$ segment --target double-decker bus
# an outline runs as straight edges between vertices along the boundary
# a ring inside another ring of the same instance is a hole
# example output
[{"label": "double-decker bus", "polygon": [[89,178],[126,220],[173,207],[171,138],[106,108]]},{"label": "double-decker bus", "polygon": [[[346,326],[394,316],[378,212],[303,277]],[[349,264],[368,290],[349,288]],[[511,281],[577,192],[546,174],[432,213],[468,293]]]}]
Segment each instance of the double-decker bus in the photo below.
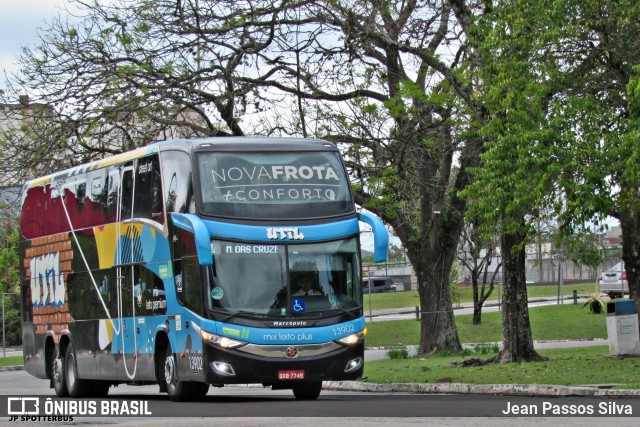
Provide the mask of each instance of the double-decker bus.
[{"label": "double-decker bus", "polygon": [[373,228],[376,262],[385,260],[388,238],[383,222],[369,213],[356,211],[345,167],[335,146],[323,140],[245,137],[166,141],[29,181],[23,188],[21,227],[22,326],[25,369],[36,377],[48,379],[57,396],[104,397],[113,384],[156,384],[174,400],[183,400],[207,394],[210,385],[258,383],[277,389],[291,389],[297,399],[316,399],[320,394],[323,380],[353,380],[363,375],[365,325],[362,301],[359,222],[368,223]]}]

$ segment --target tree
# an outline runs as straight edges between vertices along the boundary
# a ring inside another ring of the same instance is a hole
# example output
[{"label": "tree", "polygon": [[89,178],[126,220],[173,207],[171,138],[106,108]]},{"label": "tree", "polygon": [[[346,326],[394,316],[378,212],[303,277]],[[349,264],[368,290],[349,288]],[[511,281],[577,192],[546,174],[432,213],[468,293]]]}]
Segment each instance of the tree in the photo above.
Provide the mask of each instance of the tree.
[{"label": "tree", "polygon": [[18,252],[19,232],[16,226],[10,228],[3,224],[0,236],[0,240],[2,244],[0,248],[0,292],[17,294],[20,290],[19,281],[19,256]]},{"label": "tree", "polygon": [[460,245],[458,259],[471,275],[471,280],[473,299],[473,325],[480,325],[483,305],[491,295],[494,289],[495,279],[502,265],[502,259],[493,268],[493,273],[489,271],[493,258],[497,256],[497,248],[499,244],[493,236],[488,237],[482,233],[477,219],[468,222],[462,232]]},{"label": "tree", "polygon": [[393,243],[389,243],[388,254],[388,262],[393,263],[401,262],[404,261],[404,251],[402,247],[398,246]]},{"label": "tree", "polygon": [[5,221],[0,227],[0,293],[4,301],[5,329],[7,345],[20,345],[22,338],[20,323],[20,297],[19,274],[19,263],[18,246],[20,234],[18,228]]},{"label": "tree", "polygon": [[[357,202],[378,214],[395,229],[416,271],[422,310],[420,352],[461,348],[454,322],[448,279],[467,203],[457,195],[471,180],[467,169],[478,166],[484,140],[476,132],[486,113],[476,94],[477,86],[473,72],[485,62],[479,51],[466,42],[474,16],[485,12],[460,0],[395,1],[271,1],[261,0],[201,2],[187,0],[119,1],[84,3],[86,18],[77,25],[57,20],[44,32],[38,49],[23,51],[21,71],[8,95],[28,94],[36,102],[53,106],[56,114],[34,132],[29,145],[37,148],[35,157],[76,162],[139,146],[178,129],[191,135],[220,136],[250,134],[310,135],[328,138],[340,144],[348,161]],[[45,147],[60,154],[46,157]],[[457,156],[459,169],[451,169]]]},{"label": "tree", "polygon": [[640,229],[640,206],[640,196],[638,192],[640,188],[640,171],[638,167],[640,160],[640,65],[636,65],[630,74],[628,83],[626,88],[628,100],[627,109],[629,116],[629,124],[628,131],[623,137],[622,144],[630,155],[624,163],[623,174],[623,200],[627,201],[626,206],[630,212],[621,219],[621,224],[623,232],[623,258],[627,269],[630,297],[636,301],[636,305],[640,308],[640,259],[640,242],[638,236]]},{"label": "tree", "polygon": [[640,302],[640,221],[640,209],[638,163],[631,160],[637,151],[637,136],[633,94],[628,89],[633,86],[633,66],[640,63],[640,6],[637,2],[604,0],[581,2],[576,0],[567,2],[561,7],[564,17],[558,14],[559,5],[544,4],[543,7],[552,7],[557,17],[551,30],[557,35],[557,48],[565,53],[561,56],[544,58],[544,64],[553,71],[552,78],[561,85],[563,94],[554,110],[553,120],[563,123],[561,155],[563,166],[559,185],[568,200],[562,210],[561,220],[569,228],[581,228],[585,222],[594,218],[602,224],[602,219],[612,215],[620,221],[623,239],[622,256],[627,270],[631,297]]},{"label": "tree", "polygon": [[[632,127],[624,88],[630,83],[631,66],[638,63],[639,7],[636,2],[616,2],[603,0],[558,2],[547,0],[522,2],[496,2],[492,17],[478,39],[483,48],[495,51],[497,60],[483,71],[488,110],[492,113],[492,120],[484,129],[485,135],[491,135],[494,141],[483,158],[485,166],[478,174],[474,197],[481,197],[480,209],[488,219],[501,220],[503,252],[518,254],[531,230],[531,219],[541,216],[539,206],[544,206],[557,216],[565,234],[583,229],[588,221],[600,221],[609,214],[619,218],[623,229],[623,259],[629,263],[628,270],[638,272],[638,197],[637,163],[628,162],[634,151]],[[638,298],[638,279],[629,273],[631,296]],[[516,271],[523,259],[521,255],[513,260]],[[522,353],[525,358],[531,353],[524,347]],[[505,272],[510,268],[505,259]],[[505,288],[505,301],[510,296]]]},{"label": "tree", "polygon": [[475,40],[481,51],[494,51],[494,61],[482,68],[482,95],[491,119],[484,124],[482,132],[487,139],[486,150],[482,155],[483,167],[474,170],[474,181],[465,193],[473,202],[470,214],[480,216],[487,235],[498,234],[503,262],[503,348],[498,359],[502,362],[529,361],[541,359],[534,349],[528,312],[528,302],[525,272],[525,247],[534,234],[533,218],[538,218],[541,214],[536,208],[544,204],[552,193],[554,157],[551,151],[557,130],[546,120],[551,87],[543,82],[544,70],[534,67],[528,55],[539,51],[539,42],[530,37],[531,10],[524,5],[515,6],[510,2],[496,2],[491,15],[478,25]]},{"label": "tree", "polygon": [[629,90],[633,85],[633,66],[640,63],[640,6],[637,2],[604,0],[555,2],[542,0],[528,3],[533,12],[545,17],[530,24],[528,38],[535,34],[539,49],[529,53],[530,63],[545,74],[546,86],[550,87],[548,115],[544,119],[556,129],[556,138],[552,155],[557,162],[553,174],[556,179],[556,191],[563,196],[564,201],[552,205],[566,234],[584,229],[586,223],[593,221],[602,225],[604,218],[611,216],[618,219],[622,228],[623,246],[622,255],[629,279],[631,298],[640,299],[640,221],[638,164],[632,160],[637,150],[637,134],[633,106],[633,97]]}]

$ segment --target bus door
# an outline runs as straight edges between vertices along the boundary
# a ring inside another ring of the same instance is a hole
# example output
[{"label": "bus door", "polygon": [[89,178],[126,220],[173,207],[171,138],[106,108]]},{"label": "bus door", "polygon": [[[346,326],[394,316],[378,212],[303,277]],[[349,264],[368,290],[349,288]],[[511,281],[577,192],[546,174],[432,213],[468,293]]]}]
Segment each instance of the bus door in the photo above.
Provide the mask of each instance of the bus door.
[{"label": "bus door", "polygon": [[118,209],[116,215],[116,261],[115,265],[118,307],[117,308],[117,320],[120,330],[118,348],[123,357],[124,369],[128,379],[134,379],[137,368],[137,342],[140,338],[138,333],[136,317],[137,299],[135,293],[135,273],[134,268],[136,261],[141,260],[137,255],[139,243],[139,236],[134,225],[131,221],[132,217],[134,198],[134,183],[135,177],[133,163],[126,164],[119,169],[118,177],[120,181],[118,196]]}]

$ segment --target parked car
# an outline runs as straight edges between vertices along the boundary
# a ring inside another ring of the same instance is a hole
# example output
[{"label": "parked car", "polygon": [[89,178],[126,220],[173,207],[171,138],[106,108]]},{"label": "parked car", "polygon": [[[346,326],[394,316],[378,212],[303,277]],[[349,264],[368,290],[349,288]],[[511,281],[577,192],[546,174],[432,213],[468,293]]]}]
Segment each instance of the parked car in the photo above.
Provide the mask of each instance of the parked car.
[{"label": "parked car", "polygon": [[[366,278],[363,278],[363,294],[372,293],[390,292],[397,291],[397,288],[390,277],[370,277]],[[371,285],[371,289],[369,288]]]},{"label": "parked car", "polygon": [[623,262],[619,262],[608,270],[602,272],[598,282],[602,293],[608,294],[611,298],[617,297],[621,297],[625,294],[629,293],[628,283],[626,271],[625,271]]}]

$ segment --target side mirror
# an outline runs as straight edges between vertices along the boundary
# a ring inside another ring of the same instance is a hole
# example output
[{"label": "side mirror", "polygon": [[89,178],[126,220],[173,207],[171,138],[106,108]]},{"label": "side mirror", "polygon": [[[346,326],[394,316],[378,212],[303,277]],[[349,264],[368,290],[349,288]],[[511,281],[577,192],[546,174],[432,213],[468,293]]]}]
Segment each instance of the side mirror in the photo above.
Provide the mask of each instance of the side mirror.
[{"label": "side mirror", "polygon": [[374,234],[374,262],[385,262],[387,259],[387,254],[389,238],[387,230],[382,221],[377,216],[367,212],[359,212],[359,220],[371,226]]}]

